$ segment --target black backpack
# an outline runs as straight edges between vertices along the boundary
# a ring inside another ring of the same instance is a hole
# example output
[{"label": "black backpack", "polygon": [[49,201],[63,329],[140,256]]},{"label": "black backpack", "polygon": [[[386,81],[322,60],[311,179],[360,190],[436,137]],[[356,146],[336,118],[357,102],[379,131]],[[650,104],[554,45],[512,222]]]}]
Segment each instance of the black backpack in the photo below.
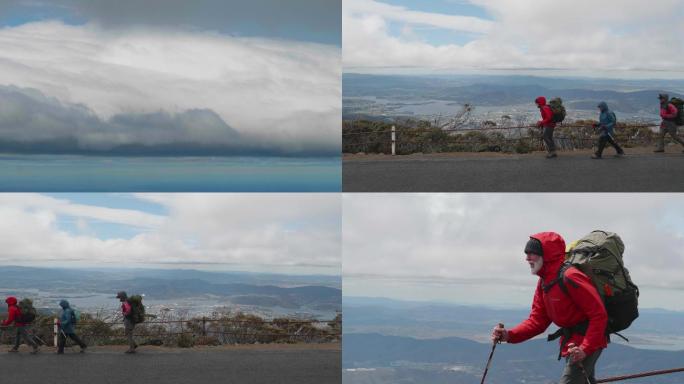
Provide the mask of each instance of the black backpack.
[{"label": "black backpack", "polygon": [[37,315],[37,311],[35,309],[33,305],[32,300],[25,298],[19,302],[17,306],[19,310],[20,314],[19,315],[18,322],[23,323],[30,323],[34,321]]},{"label": "black backpack", "polygon": [[674,97],[670,100],[670,102],[677,110],[677,114],[674,120],[675,124],[679,126],[680,126],[684,125],[684,100],[680,98]]},{"label": "black backpack", "polygon": [[562,103],[562,100],[559,96],[550,100],[548,104],[553,114],[552,119],[554,123],[560,123],[565,120],[566,114],[566,110]]},{"label": "black backpack", "polygon": [[135,324],[144,322],[145,318],[145,308],[142,302],[142,295],[133,295],[127,299],[127,301],[131,307],[131,313],[129,316],[130,320]]}]

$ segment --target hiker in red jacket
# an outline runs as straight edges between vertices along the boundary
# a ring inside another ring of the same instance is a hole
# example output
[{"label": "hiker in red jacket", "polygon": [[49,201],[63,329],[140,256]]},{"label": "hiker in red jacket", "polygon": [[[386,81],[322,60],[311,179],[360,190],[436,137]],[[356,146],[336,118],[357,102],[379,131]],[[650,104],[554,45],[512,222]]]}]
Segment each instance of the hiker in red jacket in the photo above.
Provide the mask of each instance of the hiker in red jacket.
[{"label": "hiker in red jacket", "polygon": [[606,330],[608,317],[602,301],[590,278],[574,267],[568,268],[564,274],[564,285],[567,289],[567,293],[562,290],[557,280],[564,260],[565,252],[565,242],[559,234],[552,232],[543,232],[531,236],[525,248],[526,258],[532,272],[540,277],[534,297],[531,311],[528,318],[510,330],[495,327],[492,333],[492,341],[497,342],[520,343],[544,332],[552,322],[562,328],[548,338],[550,340],[560,337],[560,352],[558,358],[566,357],[566,365],[559,384],[586,384],[588,378],[593,383],[596,362],[608,341]]},{"label": "hiker in red jacket", "polygon": [[557,157],[556,150],[553,138],[553,134],[556,124],[553,120],[553,112],[550,106],[546,104],[546,98],[542,96],[535,98],[535,102],[540,110],[541,116],[541,120],[537,121],[537,126],[543,129],[542,136],[547,148],[547,158]]},{"label": "hiker in red jacket", "polygon": [[676,122],[677,113],[678,113],[677,109],[670,101],[668,94],[659,94],[660,106],[660,115],[662,119],[660,127],[656,150],[653,152],[664,152],[664,139],[666,133],[670,135],[673,140],[684,146],[684,141],[679,137],[677,132],[678,128]]},{"label": "hiker in red jacket", "polygon": [[26,328],[28,324],[19,321],[21,313],[17,305],[17,298],[10,296],[5,301],[8,306],[8,316],[6,320],[1,323],[1,327],[7,327],[14,323],[16,330],[15,346],[7,352],[17,352],[22,338],[26,341],[26,343],[32,346],[33,348],[32,354],[37,353],[39,349],[38,345],[28,333]]}]

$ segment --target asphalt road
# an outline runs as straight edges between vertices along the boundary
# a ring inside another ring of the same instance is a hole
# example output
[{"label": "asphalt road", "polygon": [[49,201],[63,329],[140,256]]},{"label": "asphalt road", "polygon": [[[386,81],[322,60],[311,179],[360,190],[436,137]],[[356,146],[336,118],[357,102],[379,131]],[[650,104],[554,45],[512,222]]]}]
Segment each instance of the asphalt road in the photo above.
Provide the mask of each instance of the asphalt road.
[{"label": "asphalt road", "polygon": [[546,160],[542,154],[514,155],[454,156],[431,156],[363,157],[346,158],[343,162],[343,192],[680,192],[684,191],[684,153],[671,151],[665,154],[643,153],[629,154],[622,158],[613,158],[610,153],[601,160],[593,160],[586,154],[559,153],[559,157]]},{"label": "asphalt road", "polygon": [[123,349],[89,349],[84,355],[68,349],[65,355],[55,355],[54,350],[46,347],[37,355],[30,355],[27,348],[19,354],[4,353],[4,346],[0,356],[0,375],[2,383],[23,384],[63,384],[67,383],[118,384],[138,384],[239,383],[304,384],[341,383],[341,356],[339,348],[279,348],[236,348],[170,349],[139,347],[139,353],[132,355],[122,354]]}]

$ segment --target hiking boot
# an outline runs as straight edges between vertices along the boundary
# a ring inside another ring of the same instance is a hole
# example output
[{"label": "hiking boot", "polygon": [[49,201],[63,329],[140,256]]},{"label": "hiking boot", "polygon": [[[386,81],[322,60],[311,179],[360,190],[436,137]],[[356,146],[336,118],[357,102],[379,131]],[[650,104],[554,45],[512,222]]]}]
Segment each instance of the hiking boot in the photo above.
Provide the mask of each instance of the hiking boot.
[{"label": "hiking boot", "polygon": [[82,346],[80,350],[80,353],[85,353],[85,352],[87,348],[87,344],[86,346]]},{"label": "hiking boot", "polygon": [[35,355],[36,354],[39,352],[39,347],[34,347],[32,351],[30,353]]},{"label": "hiking boot", "polygon": [[6,352],[11,353],[17,353],[19,352],[18,349],[19,348],[12,348]]},{"label": "hiking boot", "polygon": [[657,149],[652,152],[657,153],[662,153],[666,151],[663,149]]},{"label": "hiking boot", "polygon": [[134,350],[138,348],[138,344],[135,344],[133,348]]},{"label": "hiking boot", "polygon": [[602,159],[602,156],[597,154],[594,154],[590,157],[593,159]]},{"label": "hiking boot", "polygon": [[56,354],[64,354],[64,352],[63,351],[60,351],[56,352]]},{"label": "hiking boot", "polygon": [[547,159],[552,158],[558,157],[556,156],[558,155],[554,152],[555,153],[550,153],[546,155],[546,157]]},{"label": "hiking boot", "polygon": [[625,152],[620,152],[618,153],[617,153],[613,156],[616,157],[623,157],[625,154]]},{"label": "hiking boot", "polygon": [[129,349],[124,352],[124,353],[128,354],[132,354],[136,353],[135,349],[133,349],[129,348]]}]

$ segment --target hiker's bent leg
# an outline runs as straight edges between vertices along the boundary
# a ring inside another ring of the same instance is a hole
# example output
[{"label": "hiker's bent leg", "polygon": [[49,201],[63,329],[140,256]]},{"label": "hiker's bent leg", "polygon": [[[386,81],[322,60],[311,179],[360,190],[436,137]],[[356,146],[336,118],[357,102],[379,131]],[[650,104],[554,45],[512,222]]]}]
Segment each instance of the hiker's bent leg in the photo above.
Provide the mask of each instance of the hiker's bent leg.
[{"label": "hiker's bent leg", "polygon": [[37,344],[29,334],[26,326],[22,327],[18,327],[18,331],[21,336],[25,340],[27,344],[36,349],[37,345]]},{"label": "hiker's bent leg", "polygon": [[70,333],[66,335],[70,338],[82,348],[83,348],[87,345],[74,333]]},{"label": "hiker's bent leg", "polygon": [[554,142],[553,137],[554,128],[552,127],[545,126],[544,128],[543,126],[543,139],[545,143],[547,148],[547,152],[552,153],[554,153],[556,149],[555,146]]},{"label": "hiker's bent leg", "polygon": [[24,339],[27,343],[28,344],[35,349],[36,348],[38,347],[37,343],[34,339],[28,332],[28,331],[27,327],[23,327],[23,331],[22,331]]},{"label": "hiker's bent leg", "polygon": [[584,373],[585,372],[593,384],[595,381],[595,365],[602,351],[600,348],[599,350],[584,359],[582,362],[584,368],[584,372],[582,370],[578,364],[571,363],[569,359],[566,359],[566,365],[562,376],[558,384],[586,384],[587,380]]},{"label": "hiker's bent leg", "polygon": [[667,122],[669,123],[667,127],[668,131],[673,140],[684,146],[684,142],[678,135],[678,128],[676,124],[675,123]]},{"label": "hiker's bent leg", "polygon": [[615,149],[618,154],[620,154],[624,153],[624,150],[623,150],[612,136],[608,135],[607,137],[608,139],[608,143],[610,143]]}]

